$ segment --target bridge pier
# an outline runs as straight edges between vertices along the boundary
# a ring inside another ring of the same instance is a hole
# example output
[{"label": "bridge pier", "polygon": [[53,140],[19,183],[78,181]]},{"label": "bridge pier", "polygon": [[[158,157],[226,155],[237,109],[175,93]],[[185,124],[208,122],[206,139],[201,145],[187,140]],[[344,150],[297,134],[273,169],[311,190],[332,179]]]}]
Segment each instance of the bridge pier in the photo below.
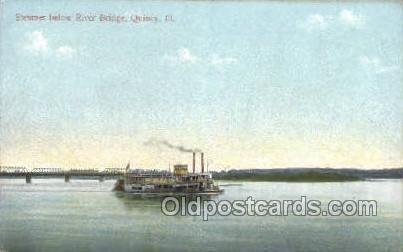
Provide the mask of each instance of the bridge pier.
[{"label": "bridge pier", "polygon": [[32,176],[30,176],[32,175],[28,173],[28,175],[27,173],[25,177],[26,179],[26,183],[31,183]]},{"label": "bridge pier", "polygon": [[65,181],[66,183],[70,182],[70,175],[65,175]]}]

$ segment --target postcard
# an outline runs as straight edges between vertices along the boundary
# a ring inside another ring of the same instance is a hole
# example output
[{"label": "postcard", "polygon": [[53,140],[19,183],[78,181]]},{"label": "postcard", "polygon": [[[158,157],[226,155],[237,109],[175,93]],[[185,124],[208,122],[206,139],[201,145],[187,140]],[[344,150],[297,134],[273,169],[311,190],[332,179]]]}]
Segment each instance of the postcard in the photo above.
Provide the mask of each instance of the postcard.
[{"label": "postcard", "polygon": [[403,251],[403,145],[402,136],[403,80],[402,76],[403,34],[403,6],[401,1],[252,1],[222,0],[212,1],[42,0],[0,0],[0,252],[27,251],[393,251]]}]

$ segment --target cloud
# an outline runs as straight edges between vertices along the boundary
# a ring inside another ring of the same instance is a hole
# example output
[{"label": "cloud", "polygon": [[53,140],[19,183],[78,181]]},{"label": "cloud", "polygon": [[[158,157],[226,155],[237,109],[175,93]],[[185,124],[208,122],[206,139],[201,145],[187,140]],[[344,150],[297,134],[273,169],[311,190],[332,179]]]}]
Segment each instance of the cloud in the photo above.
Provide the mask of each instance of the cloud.
[{"label": "cloud", "polygon": [[70,46],[66,45],[60,46],[55,49],[51,47],[48,41],[48,40],[42,31],[33,31],[26,34],[26,39],[24,47],[27,50],[37,55],[51,54],[55,55],[60,58],[71,58],[75,54],[76,50]]},{"label": "cloud", "polygon": [[213,54],[210,58],[209,60],[210,64],[215,65],[222,65],[235,64],[239,61],[235,58],[231,57],[221,57],[216,54]]},{"label": "cloud", "polygon": [[324,16],[320,14],[313,14],[308,16],[305,21],[304,21],[296,25],[308,31],[321,30],[325,30],[330,27],[338,23],[339,23],[345,26],[354,28],[358,28],[362,27],[365,23],[365,18],[363,15],[357,14],[349,10],[343,10],[339,12],[338,17],[332,16]]},{"label": "cloud", "polygon": [[63,58],[70,58],[74,55],[75,51],[76,50],[69,46],[62,46],[58,48],[57,47],[56,52],[55,50],[57,56]]},{"label": "cloud", "polygon": [[203,57],[195,55],[190,49],[186,48],[180,48],[174,55],[168,56],[166,56],[163,58],[171,63],[178,64],[207,64],[215,66],[219,66],[226,65],[235,64],[239,61],[236,58],[232,57],[222,57],[217,54],[212,54],[209,56]]},{"label": "cloud", "polygon": [[375,57],[369,58],[371,57],[366,56],[362,56],[359,58],[359,62],[363,65],[367,67],[376,74],[380,74],[390,72],[396,71],[400,69],[399,66],[393,65],[385,65],[379,58]]},{"label": "cloud", "polygon": [[361,15],[357,15],[352,12],[353,11],[346,10],[342,10],[339,14],[339,21],[343,24],[350,27],[357,28],[361,27],[365,22],[365,18]]},{"label": "cloud", "polygon": [[306,18],[305,22],[303,22],[300,26],[308,31],[317,30],[325,30],[328,26],[328,18],[325,17],[319,14],[312,14]]},{"label": "cloud", "polygon": [[194,62],[198,61],[198,57],[192,54],[188,48],[182,48],[180,49],[179,49],[177,53],[178,53],[178,58],[181,62],[185,62],[196,63]]},{"label": "cloud", "polygon": [[48,52],[49,48],[48,47],[48,41],[43,34],[42,31],[32,31],[34,32],[27,33],[26,38],[27,36],[27,40],[25,46],[26,49],[35,53],[44,53]]},{"label": "cloud", "polygon": [[174,55],[166,56],[165,55],[164,59],[172,63],[179,64],[192,64],[197,62],[198,60],[199,62],[199,58],[192,53],[189,48],[179,48]]}]

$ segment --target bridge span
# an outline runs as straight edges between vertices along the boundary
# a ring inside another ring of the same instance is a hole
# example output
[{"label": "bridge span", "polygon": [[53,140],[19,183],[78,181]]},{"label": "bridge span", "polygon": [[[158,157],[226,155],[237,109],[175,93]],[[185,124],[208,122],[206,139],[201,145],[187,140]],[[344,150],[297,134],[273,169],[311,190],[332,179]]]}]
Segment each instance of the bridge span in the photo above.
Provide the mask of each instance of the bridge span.
[{"label": "bridge span", "polygon": [[67,170],[59,168],[36,168],[29,170],[24,167],[20,167],[0,166],[0,178],[16,179],[17,178],[25,178],[27,184],[32,182],[32,178],[64,178],[65,182],[69,182],[71,178],[78,179],[97,179],[101,181],[109,179],[117,179],[125,174],[125,169],[121,168],[107,168],[102,170],[94,169],[78,169],[74,168]]}]

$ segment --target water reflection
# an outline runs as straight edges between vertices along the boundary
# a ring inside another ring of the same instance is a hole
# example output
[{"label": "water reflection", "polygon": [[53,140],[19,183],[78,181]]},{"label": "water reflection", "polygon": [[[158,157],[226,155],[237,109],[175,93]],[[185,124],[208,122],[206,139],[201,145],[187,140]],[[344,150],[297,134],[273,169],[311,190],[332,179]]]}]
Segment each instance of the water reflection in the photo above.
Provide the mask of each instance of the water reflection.
[{"label": "water reflection", "polygon": [[186,194],[178,195],[156,194],[134,194],[122,192],[115,192],[115,195],[119,202],[120,202],[128,209],[157,208],[159,211],[161,208],[161,203],[165,197],[173,197],[177,198],[179,202],[183,203],[184,200],[187,204],[191,201],[195,201],[199,196],[201,201],[206,200],[213,200],[218,199],[218,195],[212,194]]}]

